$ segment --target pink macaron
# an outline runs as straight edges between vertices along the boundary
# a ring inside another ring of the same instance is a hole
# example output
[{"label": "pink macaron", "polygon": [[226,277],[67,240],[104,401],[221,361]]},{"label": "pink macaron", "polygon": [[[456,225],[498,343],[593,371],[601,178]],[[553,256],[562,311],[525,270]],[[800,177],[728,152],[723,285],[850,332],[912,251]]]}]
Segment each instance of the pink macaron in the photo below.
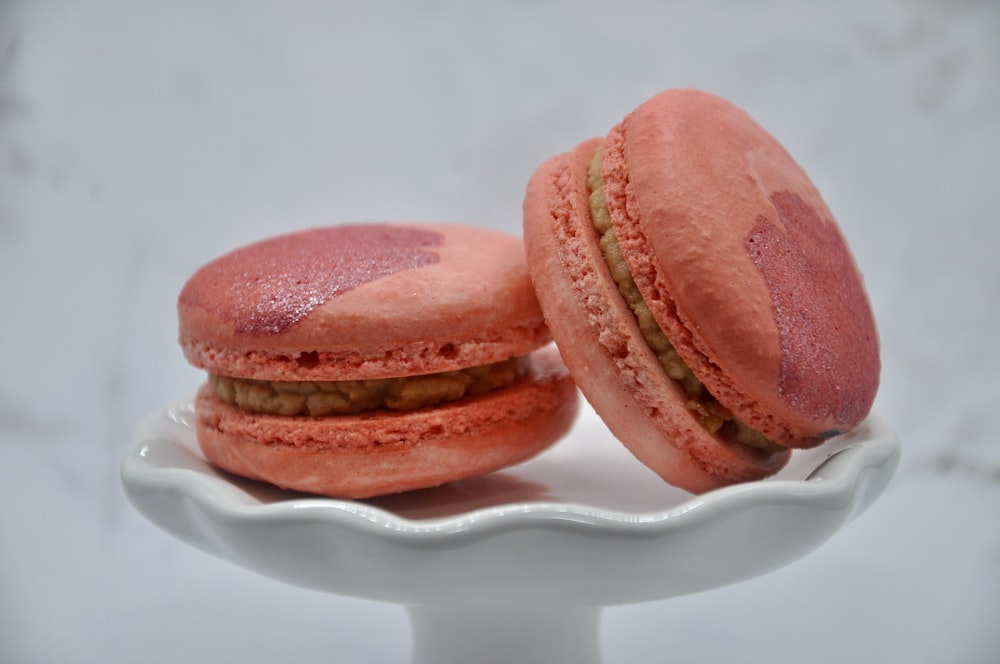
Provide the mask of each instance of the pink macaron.
[{"label": "pink macaron", "polygon": [[524,204],[524,237],[533,281],[549,327],[577,384],[614,434],[640,459],[668,482],[694,492],[768,476],[784,466],[791,448],[812,446],[858,425],[869,412],[878,386],[880,368],[878,336],[861,275],[834,218],[809,178],[780,144],[745,112],[717,96],[695,90],[667,90],[638,107],[602,139],[591,139],[543,164],[531,179]]},{"label": "pink macaron", "polygon": [[206,459],[229,472],[291,489],[344,498],[360,498],[429,487],[486,473],[529,459],[566,433],[577,412],[576,389],[553,346],[529,278],[521,240],[511,235],[454,224],[364,224],[317,228],[268,239],[231,252],[203,266],[185,283],[178,300],[180,343],[187,359],[210,375],[196,397],[197,437]]}]

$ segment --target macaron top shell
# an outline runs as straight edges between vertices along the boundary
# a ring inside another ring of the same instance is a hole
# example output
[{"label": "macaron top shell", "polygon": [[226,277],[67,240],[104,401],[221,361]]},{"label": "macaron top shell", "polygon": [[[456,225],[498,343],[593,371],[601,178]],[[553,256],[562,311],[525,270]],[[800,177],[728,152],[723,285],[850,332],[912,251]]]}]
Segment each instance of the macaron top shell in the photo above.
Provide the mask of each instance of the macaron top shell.
[{"label": "macaron top shell", "polygon": [[744,112],[723,99],[695,90],[669,90],[640,106],[606,136],[601,161],[603,187],[615,233],[637,286],[654,317],[687,365],[721,403],[775,442],[793,444],[852,428],[869,412],[877,388],[880,365],[877,332],[860,273],[832,216],[814,185],[782,146]]},{"label": "macaron top shell", "polygon": [[520,238],[495,231],[452,224],[366,224],[316,228],[268,239],[231,252],[205,265],[184,285],[178,300],[180,343],[189,362],[214,374],[265,380],[358,380],[441,372],[485,364],[528,353],[550,340],[529,278]]}]

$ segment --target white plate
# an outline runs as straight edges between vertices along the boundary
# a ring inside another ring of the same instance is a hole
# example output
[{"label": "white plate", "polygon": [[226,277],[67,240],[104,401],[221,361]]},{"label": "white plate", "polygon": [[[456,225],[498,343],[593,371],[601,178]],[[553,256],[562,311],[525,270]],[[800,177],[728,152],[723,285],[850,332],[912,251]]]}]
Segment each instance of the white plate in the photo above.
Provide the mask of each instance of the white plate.
[{"label": "white plate", "polygon": [[[366,501],[337,500],[284,491],[217,471],[204,460],[195,441],[191,400],[187,398],[149,416],[139,428],[122,466],[122,480],[130,501],[155,524],[198,548],[269,577],[320,591],[419,606],[446,607],[440,617],[413,614],[418,651],[427,622],[470,620],[471,608],[517,607],[520,616],[529,607],[551,617],[554,612],[661,599],[743,581],[782,567],[815,549],[864,510],[884,491],[899,461],[899,440],[873,415],[854,433],[832,439],[818,449],[795,452],[789,465],[776,477],[694,496],[667,485],[624,450],[587,406],[568,437],[535,459],[501,472],[437,488]],[[426,661],[441,656],[442,644],[428,636],[424,648]],[[593,628],[596,614],[581,614],[567,621]],[[579,657],[595,647],[592,641],[563,656]]]}]

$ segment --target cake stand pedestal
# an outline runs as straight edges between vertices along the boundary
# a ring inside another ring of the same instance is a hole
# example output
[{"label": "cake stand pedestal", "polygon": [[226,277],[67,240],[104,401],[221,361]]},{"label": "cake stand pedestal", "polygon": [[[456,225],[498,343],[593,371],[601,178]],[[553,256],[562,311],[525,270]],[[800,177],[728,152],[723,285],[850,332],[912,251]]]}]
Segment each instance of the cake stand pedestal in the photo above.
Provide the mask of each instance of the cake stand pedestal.
[{"label": "cake stand pedestal", "polygon": [[819,448],[798,453],[777,477],[693,496],[667,485],[628,454],[586,406],[571,434],[537,458],[505,471],[436,488],[364,501],[342,501],[289,492],[223,473],[205,462],[194,439],[192,400],[184,398],[148,416],[140,426],[120,469],[124,488],[132,504],[156,525],[197,548],[268,577],[314,590],[405,605],[412,628],[412,663],[451,662],[601,662],[599,627],[602,607],[663,599],[729,585],[773,571],[813,551],[870,506],[885,489],[899,463],[899,442],[891,430],[875,415],[851,434],[833,439]]},{"label": "cake stand pedestal", "polygon": [[443,662],[471,662],[490,664],[505,662],[571,662],[575,664],[597,664],[601,663],[599,636],[601,607],[553,607],[549,606],[497,607],[486,606],[470,607],[410,606],[408,612],[413,638],[411,661],[415,664],[439,664]]}]

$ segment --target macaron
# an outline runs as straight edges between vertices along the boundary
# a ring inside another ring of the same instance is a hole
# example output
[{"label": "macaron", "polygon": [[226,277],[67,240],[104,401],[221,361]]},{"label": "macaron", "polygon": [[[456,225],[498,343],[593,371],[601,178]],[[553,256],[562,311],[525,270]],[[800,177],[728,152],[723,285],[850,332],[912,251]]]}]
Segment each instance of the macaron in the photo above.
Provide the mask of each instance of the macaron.
[{"label": "macaron", "polygon": [[209,373],[195,400],[197,440],[207,460],[223,470],[288,489],[343,498],[362,498],[436,486],[486,473],[529,459],[559,439],[570,427],[578,409],[577,390],[552,343],[530,280],[520,237],[457,224],[413,224],[367,224],[320,227],[270,238],[230,252],[203,266],[186,282],[178,298],[179,342],[188,361]]},{"label": "macaron", "polygon": [[878,335],[863,279],[836,221],[808,176],[774,137],[734,104],[701,90],[679,89],[660,93],[631,112],[603,138],[591,139],[545,162],[530,179],[524,203],[524,239],[532,277],[548,326],[576,383],[615,436],[641,461],[670,483],[694,493],[772,475],[788,461],[790,449],[815,446],[858,425],[868,414],[878,387],[880,368]]}]

